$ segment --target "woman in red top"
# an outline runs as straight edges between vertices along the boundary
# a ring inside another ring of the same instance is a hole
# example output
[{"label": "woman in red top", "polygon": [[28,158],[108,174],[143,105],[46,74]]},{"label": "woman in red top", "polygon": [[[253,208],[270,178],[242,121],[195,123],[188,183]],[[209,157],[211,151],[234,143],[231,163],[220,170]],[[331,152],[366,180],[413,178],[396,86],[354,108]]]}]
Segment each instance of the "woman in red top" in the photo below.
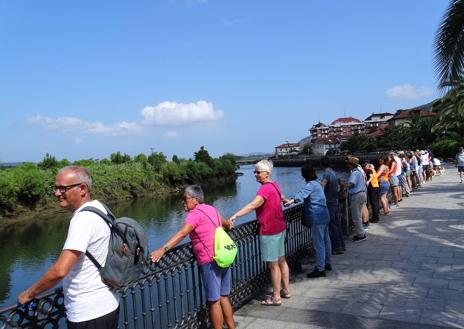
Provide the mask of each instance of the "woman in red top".
[{"label": "woman in red top", "polygon": [[255,209],[258,221],[262,261],[266,261],[270,269],[273,292],[272,296],[261,303],[262,305],[281,306],[281,297],[286,298],[290,298],[289,285],[289,270],[285,256],[285,235],[286,225],[281,203],[289,201],[283,194],[277,183],[272,181],[271,174],[273,166],[271,161],[266,160],[262,160],[256,164],[254,173],[257,181],[262,184],[254,199],[233,215],[230,219],[232,223],[239,217],[249,213]]}]

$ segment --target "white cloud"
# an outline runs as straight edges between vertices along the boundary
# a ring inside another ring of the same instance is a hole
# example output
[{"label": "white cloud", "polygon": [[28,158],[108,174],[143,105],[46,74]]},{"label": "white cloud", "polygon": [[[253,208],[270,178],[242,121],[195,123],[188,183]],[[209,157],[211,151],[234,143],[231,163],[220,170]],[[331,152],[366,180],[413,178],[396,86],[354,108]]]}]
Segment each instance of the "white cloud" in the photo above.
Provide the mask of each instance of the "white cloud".
[{"label": "white cloud", "polygon": [[142,115],[144,118],[144,123],[150,125],[182,125],[191,123],[206,122],[214,122],[220,120],[224,114],[222,110],[215,110],[213,104],[202,100],[195,103],[187,103],[189,104],[165,101],[155,106],[147,106],[142,111]]},{"label": "white cloud", "polygon": [[399,85],[389,88],[386,92],[387,96],[391,98],[403,100],[415,100],[430,96],[434,94],[434,92],[431,88],[423,87],[416,87],[409,84],[402,84],[404,85]]},{"label": "white cloud", "polygon": [[176,138],[178,137],[178,133],[175,131],[168,131],[167,133],[166,131],[165,137],[168,138]]},{"label": "white cloud", "polygon": [[79,138],[75,138],[74,141],[75,144],[78,145],[82,144],[83,140],[84,139],[82,139],[78,137]]},{"label": "white cloud", "polygon": [[74,117],[64,117],[54,118],[37,115],[28,119],[29,123],[41,126],[51,130],[70,131],[77,131],[77,130],[93,134],[99,134],[109,136],[117,136],[137,134],[143,131],[143,127],[136,123],[122,121],[112,125],[106,125],[100,122],[90,122]]}]

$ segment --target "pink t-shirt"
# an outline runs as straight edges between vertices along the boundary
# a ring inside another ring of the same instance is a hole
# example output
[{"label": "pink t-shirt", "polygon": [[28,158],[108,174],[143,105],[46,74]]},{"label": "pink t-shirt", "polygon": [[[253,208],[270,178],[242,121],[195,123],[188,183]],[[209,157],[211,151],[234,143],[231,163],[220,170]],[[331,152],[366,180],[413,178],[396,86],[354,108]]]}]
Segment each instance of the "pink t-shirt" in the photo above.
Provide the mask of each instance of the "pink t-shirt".
[{"label": "pink t-shirt", "polygon": [[[192,246],[193,252],[197,258],[197,262],[201,265],[212,262],[214,254],[214,236],[216,227],[222,224],[218,216],[217,210],[212,206],[204,204],[199,204],[194,209],[189,211],[185,221],[186,224],[190,224],[193,228],[193,230],[189,235],[192,242]],[[211,220],[204,214],[206,213],[211,219]]]},{"label": "pink t-shirt", "polygon": [[264,203],[260,207],[255,210],[259,225],[259,235],[272,235],[280,233],[286,229],[286,226],[279,193],[282,194],[281,189],[276,182],[264,183],[256,193],[264,199]]}]

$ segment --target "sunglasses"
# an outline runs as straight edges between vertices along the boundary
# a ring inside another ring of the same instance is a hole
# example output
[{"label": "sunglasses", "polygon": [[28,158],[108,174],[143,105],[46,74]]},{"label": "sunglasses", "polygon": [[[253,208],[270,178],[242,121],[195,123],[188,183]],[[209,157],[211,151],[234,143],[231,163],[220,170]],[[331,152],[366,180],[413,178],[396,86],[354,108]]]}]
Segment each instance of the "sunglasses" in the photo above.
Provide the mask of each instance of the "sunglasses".
[{"label": "sunglasses", "polygon": [[256,170],[252,172],[255,174],[259,174],[263,172],[266,172],[264,171],[256,171]]}]

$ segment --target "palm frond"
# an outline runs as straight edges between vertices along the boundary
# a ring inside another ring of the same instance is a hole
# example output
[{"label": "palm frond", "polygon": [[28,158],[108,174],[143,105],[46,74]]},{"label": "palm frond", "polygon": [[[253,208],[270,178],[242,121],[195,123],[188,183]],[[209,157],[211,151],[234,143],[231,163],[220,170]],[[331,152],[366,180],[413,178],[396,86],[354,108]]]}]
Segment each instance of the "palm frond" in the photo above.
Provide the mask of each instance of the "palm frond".
[{"label": "palm frond", "polygon": [[435,67],[439,81],[439,86],[442,90],[446,90],[450,87],[452,87],[454,82],[462,76],[464,71],[464,0],[452,0],[443,18],[436,36],[434,49],[435,55]]}]

